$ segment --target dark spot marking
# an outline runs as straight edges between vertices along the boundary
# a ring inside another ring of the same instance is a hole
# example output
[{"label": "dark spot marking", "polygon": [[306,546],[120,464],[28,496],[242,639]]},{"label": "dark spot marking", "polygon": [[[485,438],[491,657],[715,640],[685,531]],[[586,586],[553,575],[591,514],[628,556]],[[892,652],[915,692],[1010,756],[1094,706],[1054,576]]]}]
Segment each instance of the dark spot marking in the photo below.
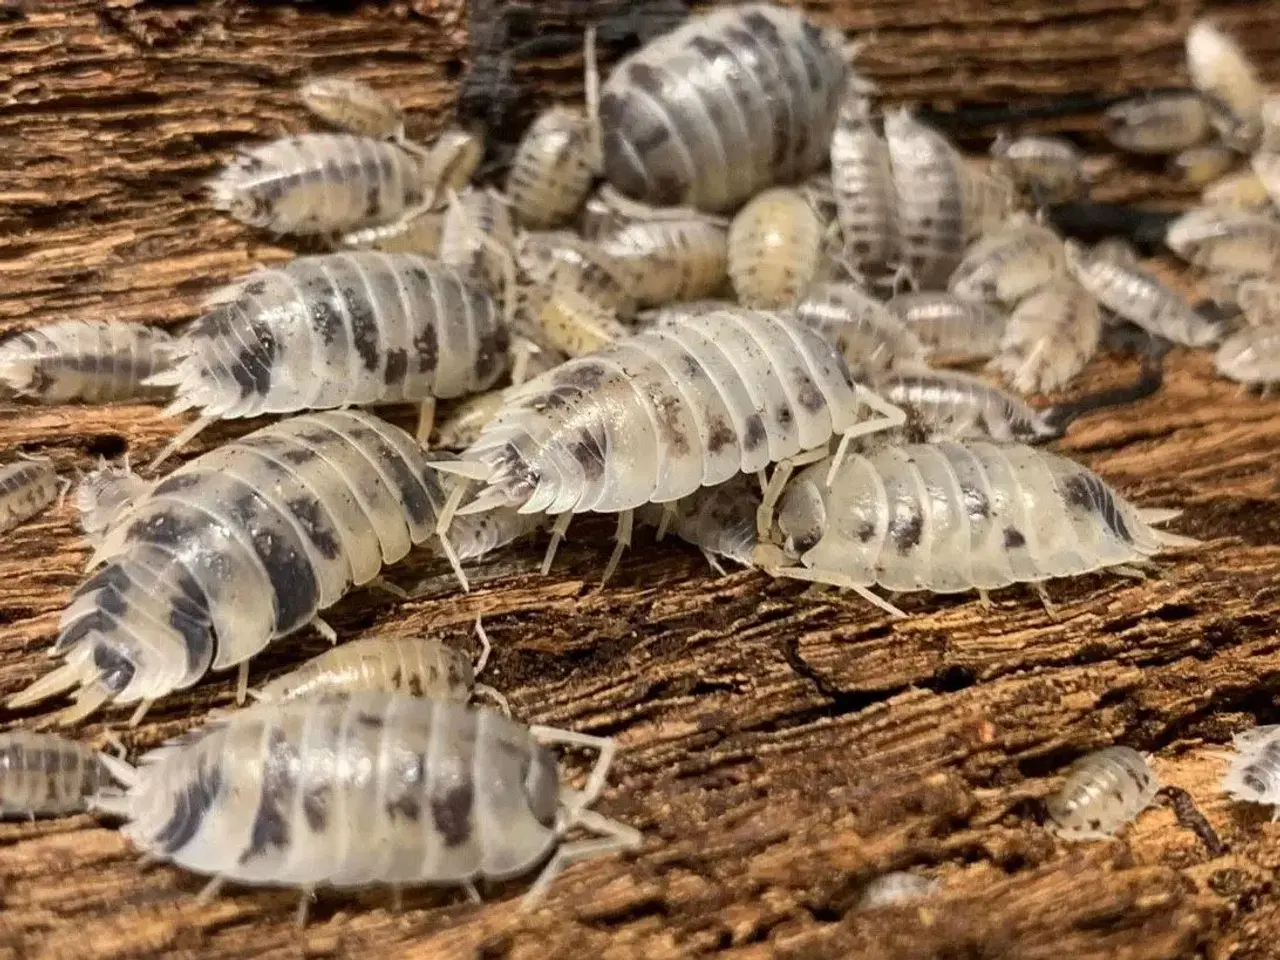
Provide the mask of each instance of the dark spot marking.
[{"label": "dark spot marking", "polygon": [[243,864],[266,853],[271,848],[284,849],[290,844],[290,827],[284,813],[291,805],[296,786],[298,756],[296,751],[279,728],[273,728],[270,733],[263,768],[259,803],[252,826],[248,848],[240,855],[239,862]]},{"label": "dark spot marking", "polygon": [[475,376],[482,382],[488,382],[494,377],[507,354],[509,346],[509,334],[504,326],[496,325],[481,334],[474,368]]},{"label": "dark spot marking", "polygon": [[727,445],[733,442],[736,438],[736,434],[723,416],[717,416],[710,422],[710,430],[707,440],[708,449],[714,454],[718,453]]},{"label": "dark spot marking", "polygon": [[115,588],[101,591],[95,599],[97,608],[109,616],[118,617],[128,609],[129,604],[124,595]]},{"label": "dark spot marking", "polygon": [[384,383],[388,386],[399,385],[404,381],[408,366],[408,356],[407,351],[400,349],[388,351],[384,373]]},{"label": "dark spot marking", "polygon": [[599,387],[607,375],[607,370],[601,363],[589,362],[571,362],[563,366],[554,374],[553,382],[561,385],[578,387],[584,390],[591,390]]},{"label": "dark spot marking", "polygon": [[605,452],[601,444],[587,427],[583,427],[579,432],[577,441],[570,444],[570,451],[575,460],[583,469],[585,477],[588,482],[598,481],[605,473]]},{"label": "dark spot marking", "polygon": [[799,401],[802,407],[810,413],[815,413],[824,408],[826,402],[825,397],[812,378],[804,370],[796,370],[794,374],[796,383],[799,388]]},{"label": "dark spot marking", "polygon": [[890,524],[889,531],[900,553],[905,554],[920,543],[922,535],[924,518],[915,504],[910,504],[906,506],[907,513],[898,513]]},{"label": "dark spot marking", "polygon": [[440,795],[431,799],[431,812],[434,825],[444,841],[446,847],[456,847],[466,842],[470,838],[471,830],[470,819],[474,796],[474,786],[469,778]]},{"label": "dark spot marking", "polygon": [[279,356],[279,345],[273,333],[263,322],[252,322],[244,333],[248,343],[238,353],[229,371],[233,379],[240,388],[242,399],[253,395],[264,396],[269,392],[273,367]]},{"label": "dark spot marking", "polygon": [[1026,546],[1026,538],[1020,531],[1012,527],[1007,527],[1004,531],[1004,539],[1003,541],[1005,549],[1017,549]]},{"label": "dark spot marking", "polygon": [[960,484],[961,493],[967,514],[974,521],[990,517],[990,504],[989,499],[981,489]]},{"label": "dark spot marking", "polygon": [[328,514],[318,500],[308,495],[303,495],[286,501],[286,507],[295,518],[319,553],[326,559],[333,560],[339,555],[340,547]]},{"label": "dark spot marking", "polygon": [[1100,819],[1092,818],[1087,821],[1087,823],[1090,829],[1095,831],[1100,830],[1102,824]]},{"label": "dark spot marking", "polygon": [[264,279],[257,279],[244,284],[241,288],[241,294],[251,296],[260,296],[267,290],[267,281]]},{"label": "dark spot marking", "polygon": [[873,522],[866,520],[862,520],[856,530],[855,534],[861,543],[868,543],[875,535],[876,531],[876,526]]},{"label": "dark spot marking", "polygon": [[182,638],[185,649],[188,676],[200,676],[204,674],[212,660],[214,649],[214,636],[208,621],[186,615],[176,604],[170,611],[169,624]]},{"label": "dark spot marking", "polygon": [[678,174],[669,170],[653,174],[653,188],[649,193],[649,200],[654,204],[660,206],[680,206],[689,188],[687,180]]},{"label": "dark spot marking", "polygon": [[381,206],[380,189],[378,184],[372,184],[367,188],[366,199],[365,214],[366,218],[372,219],[377,218],[381,210]]},{"label": "dark spot marking", "polygon": [[375,312],[367,294],[362,293],[357,296],[353,291],[345,297],[350,320],[353,345],[365,369],[369,371],[377,370],[381,360],[380,332]]},{"label": "dark spot marking", "polygon": [[1062,490],[1067,503],[1072,506],[1085,511],[1095,513],[1102,518],[1104,522],[1114,535],[1126,542],[1132,542],[1132,537],[1113,497],[1110,491],[1100,479],[1088,473],[1077,473],[1062,481]]},{"label": "dark spot marking", "polygon": [[355,716],[356,723],[371,729],[381,729],[385,727],[385,719],[375,714],[367,712],[360,712]]},{"label": "dark spot marking", "polygon": [[303,813],[309,828],[314,833],[321,833],[327,828],[330,788],[325,785],[319,785],[308,789],[303,795],[302,805]]},{"label": "dark spot marking", "polygon": [[689,353],[683,353],[681,362],[684,374],[690,378],[700,378],[705,376],[705,372],[703,366],[693,354]]},{"label": "dark spot marking", "polygon": [[387,801],[385,808],[389,817],[393,819],[400,817],[415,822],[419,821],[421,814],[421,804],[418,798],[406,792],[394,800]]},{"label": "dark spot marking", "polygon": [[784,403],[779,405],[775,413],[775,419],[780,428],[785,430],[791,426],[794,421],[794,415],[790,406]]},{"label": "dark spot marking", "polygon": [[633,137],[633,143],[637,152],[643,155],[663,147],[672,137],[667,127],[659,125],[653,125],[647,127]]},{"label": "dark spot marking", "polygon": [[438,358],[438,335],[434,323],[428,323],[415,336],[412,343],[413,354],[417,359],[417,368],[419,373],[431,373],[436,369]]},{"label": "dark spot marking", "polygon": [[[424,695],[422,679],[419,674],[414,673],[409,676],[406,686],[409,694],[416,697],[420,697]],[[398,690],[398,682],[393,679],[392,687]]]},{"label": "dark spot marking", "polygon": [[1268,787],[1267,780],[1250,767],[1242,777],[1242,781],[1245,786],[1259,794],[1266,792]]},{"label": "dark spot marking", "polygon": [[631,64],[628,70],[626,79],[639,89],[660,100],[663,95],[663,81],[659,71],[646,63],[636,62]]},{"label": "dark spot marking", "polygon": [[781,46],[781,38],[777,27],[769,18],[759,11],[752,11],[742,17],[742,24],[753,35],[765,42],[777,46]]},{"label": "dark spot marking", "polygon": [[280,454],[280,458],[286,462],[294,466],[305,464],[317,459],[319,455],[312,449],[305,447],[297,447],[284,451]]},{"label": "dark spot marking", "polygon": [[746,420],[744,427],[744,434],[742,440],[744,449],[749,452],[755,451],[766,440],[766,432],[762,417],[754,412]]},{"label": "dark spot marking", "polygon": [[601,125],[607,130],[616,130],[625,129],[627,117],[629,112],[628,97],[612,92],[601,95],[598,109]]},{"label": "dark spot marking", "polygon": [[136,666],[125,653],[104,641],[101,641],[94,646],[93,656],[95,668],[98,672],[98,684],[114,694],[118,694],[126,688],[136,673]]},{"label": "dark spot marking", "polygon": [[182,849],[197,833],[205,816],[215,803],[222,787],[223,781],[220,767],[215,765],[209,769],[202,764],[193,780],[173,797],[172,815],[152,839],[160,852],[170,855]]},{"label": "dark spot marking", "polygon": [[682,410],[681,402],[677,397],[668,395],[655,395],[651,393],[650,398],[662,436],[674,455],[683,456],[689,452],[690,445],[683,429],[680,414]]}]

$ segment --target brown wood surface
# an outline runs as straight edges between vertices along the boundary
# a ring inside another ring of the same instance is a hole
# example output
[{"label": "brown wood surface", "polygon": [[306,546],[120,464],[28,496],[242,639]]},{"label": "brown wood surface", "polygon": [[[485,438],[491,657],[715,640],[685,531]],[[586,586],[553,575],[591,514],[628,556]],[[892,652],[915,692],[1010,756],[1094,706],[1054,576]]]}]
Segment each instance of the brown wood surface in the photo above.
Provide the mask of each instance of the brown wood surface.
[{"label": "brown wood surface", "polygon": [[[695,551],[642,538],[611,585],[598,589],[608,523],[581,523],[549,578],[534,572],[541,544],[493,559],[465,597],[429,562],[391,571],[403,586],[428,577],[426,596],[403,605],[371,591],[356,592],[327,615],[343,637],[433,632],[466,645],[470,620],[483,613],[496,650],[488,682],[506,691],[520,717],[617,737],[622,751],[600,809],[645,831],[643,851],[570,869],[536,915],[516,911],[521,882],[503,885],[478,909],[456,891],[418,891],[397,914],[384,891],[321,895],[305,932],[294,929],[292,893],[233,888],[206,907],[193,902],[203,880],[166,866],[143,867],[112,826],[87,817],[0,827],[0,957],[265,956],[668,958],[720,953],[742,958],[1274,958],[1280,955],[1280,829],[1266,811],[1227,803],[1217,792],[1221,747],[1239,728],[1280,719],[1278,401],[1244,395],[1214,376],[1208,354],[1174,351],[1166,387],[1148,402],[1081,421],[1062,444],[1141,504],[1184,507],[1174,530],[1205,539],[1203,547],[1170,557],[1147,583],[1102,574],[1050,586],[1062,618],[1051,621],[1030,591],[1007,590],[988,612],[973,598],[904,597],[909,619],[892,623],[857,598],[805,596],[803,587],[744,572],[716,580]],[[468,49],[462,0],[366,5],[57,1],[0,9],[0,332],[66,317],[109,316],[169,324],[193,317],[201,293],[288,251],[210,211],[199,185],[241,142],[307,126],[291,88],[307,72],[348,72],[398,96],[422,136],[442,124]],[[1280,75],[1280,4],[1078,0],[830,0],[809,5],[834,23],[879,34],[863,61],[890,98],[946,104],[1166,84],[1181,79],[1181,34],[1199,12],[1240,33],[1271,79]],[[1148,811],[1122,841],[1066,847],[1039,826],[1039,803],[1078,754],[1114,742],[1152,751],[1160,777],[1186,789],[1230,849],[1214,853],[1164,807]],[[68,503],[6,535],[0,558],[0,693],[13,693],[48,667],[44,653],[86,557]],[[99,453],[147,456],[180,426],[147,407],[7,407],[0,411],[0,447],[50,454],[67,476]],[[229,679],[220,676],[159,704],[127,744],[145,750],[231,702]],[[928,907],[870,912],[854,909],[862,886],[881,872],[910,867],[941,877],[946,888]],[[1179,199],[1173,184],[1157,172],[1110,171],[1099,197]],[[579,59],[522,67],[520,76],[544,90],[574,93]],[[306,634],[275,645],[254,667],[259,678],[320,650],[324,642]],[[1082,389],[1131,375],[1132,362],[1100,358]],[[236,423],[211,431],[196,449],[249,428]]]}]

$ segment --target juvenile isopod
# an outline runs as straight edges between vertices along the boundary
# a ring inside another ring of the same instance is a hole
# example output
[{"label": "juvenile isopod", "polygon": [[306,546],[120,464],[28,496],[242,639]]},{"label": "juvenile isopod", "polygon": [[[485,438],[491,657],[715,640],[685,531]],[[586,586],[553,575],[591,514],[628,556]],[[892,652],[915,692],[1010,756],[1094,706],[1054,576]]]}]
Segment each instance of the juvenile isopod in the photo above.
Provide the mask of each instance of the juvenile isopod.
[{"label": "juvenile isopod", "polygon": [[507,368],[509,336],[492,298],[449,266],[414,255],[361,251],[297,258],[278,268],[258,271],[217,296],[216,306],[193,324],[177,345],[182,358],[169,370],[152,378],[151,383],[177,388],[168,416],[196,408],[201,417],[179,435],[165,452],[175,449],[213,420],[378,403],[421,401],[425,407],[419,435],[429,432],[433,400],[463,396],[490,388]]},{"label": "juvenile isopod", "polygon": [[404,133],[404,119],[399,104],[361,82],[337,76],[315,77],[303,83],[299,90],[300,99],[313,114],[332,126],[347,132],[365,136],[402,138]]},{"label": "juvenile isopod", "polygon": [[25,459],[0,467],[0,533],[4,533],[39,514],[55,501],[66,487],[65,482],[60,480],[52,464],[47,461],[38,459]]},{"label": "juvenile isopod", "polygon": [[951,293],[937,292],[899,294],[887,302],[887,308],[936,356],[945,357],[954,362],[991,357],[997,352],[1007,323],[1007,316],[994,305],[979,301],[963,299]]},{"label": "juvenile isopod", "polygon": [[593,147],[591,122],[583,110],[556,105],[539,114],[522,137],[512,159],[506,182],[506,190],[516,219],[522,226],[532,229],[546,229],[566,225],[583,207],[600,163]]},{"label": "juvenile isopod", "polygon": [[1113,746],[1086,755],[1071,765],[1062,788],[1045,802],[1055,832],[1065,840],[1096,840],[1110,838],[1151,804],[1159,788],[1159,782],[1146,757],[1129,747]]},{"label": "juvenile isopod", "polygon": [[656,306],[711,297],[724,288],[728,276],[729,254],[728,236],[725,227],[705,217],[692,217],[684,219],[635,220],[597,239],[598,250],[627,277],[630,292],[642,306]]},{"label": "juvenile isopod", "polygon": [[1201,195],[1204,205],[1248,210],[1265,211],[1272,209],[1272,202],[1266,187],[1255,172],[1248,170],[1233,175],[1229,175],[1206,187]]},{"label": "juvenile isopod", "polygon": [[496,296],[501,293],[503,301],[513,308],[516,289],[515,230],[508,201],[492,189],[467,188],[452,195],[444,217],[437,256],[441,262],[456,269],[464,279]]},{"label": "juvenile isopod", "polygon": [[1092,255],[1095,259],[1130,267],[1140,267],[1142,258],[1135,247],[1127,240],[1122,237],[1105,237],[1092,245],[1091,250]]},{"label": "juvenile isopod", "polygon": [[1086,294],[1075,281],[1065,275],[1024,298],[1011,312],[997,355],[989,362],[988,369],[998,372],[1019,393],[1051,392],[1067,385],[1085,366],[1097,350],[1102,334],[1102,317],[1095,300]]},{"label": "juvenile isopod", "polygon": [[825,248],[825,230],[810,202],[800,191],[789,188],[772,188],[753,198],[734,218],[728,234],[728,272],[738,299],[744,306],[758,309],[784,307],[794,304],[813,283],[827,278],[831,271]]},{"label": "juvenile isopod", "polygon": [[545,352],[557,352],[573,357],[590,353],[630,333],[620,318],[633,316],[636,305],[625,269],[608,257],[595,245],[569,232],[550,231],[541,233],[527,232],[519,238],[517,256],[530,282],[523,291],[517,317],[517,330]]},{"label": "juvenile isopod", "polygon": [[640,512],[640,522],[660,528],[659,532],[670,532],[701,550],[709,565],[719,574],[725,574],[719,558],[725,558],[744,566],[753,565],[752,552],[757,543],[757,512],[762,499],[758,478],[742,474],[724,483],[703,489],[674,503],[646,505]]},{"label": "juvenile isopod", "polygon": [[1008,174],[1020,188],[1032,197],[1038,205],[1060,202],[1072,199],[1080,194],[1087,180],[1084,171],[1084,155],[1073,143],[1061,137],[1026,135],[1015,138],[1002,134],[994,143],[991,149],[996,168]]},{"label": "juvenile isopod", "polygon": [[[108,760],[124,789],[100,792],[93,808],[127,820],[121,831],[146,855],[213,878],[206,896],[225,882],[302,888],[299,922],[316,887],[459,885],[472,891],[473,880],[513,878],[545,863],[524,901],[534,906],[566,864],[639,846],[640,834],[589,809],[602,791],[614,753],[612,740],[545,727],[525,727],[489,710],[395,694],[369,693],[277,704],[262,704],[225,716],[145,754],[136,768]],[[593,748],[599,754],[585,786],[580,792],[563,784],[551,745]],[[597,836],[565,843],[574,828]]]},{"label": "juvenile isopod", "polygon": [[1033,443],[1060,436],[1063,428],[1024,401],[972,375],[958,371],[921,369],[892,371],[875,376],[871,382],[873,387],[887,401],[906,410],[911,424],[924,430],[928,440],[978,438]]},{"label": "juvenile isopod", "polygon": [[899,871],[880,875],[872,880],[864,887],[858,902],[858,909],[874,909],[889,906],[901,906],[914,904],[930,899],[942,886],[941,880],[905,871]]},{"label": "juvenile isopod", "polygon": [[1018,190],[1014,181],[1004,172],[979,159],[965,160],[964,167],[963,217],[966,243],[997,230],[1012,216],[1018,201]]},{"label": "juvenile isopod", "polygon": [[981,594],[1017,583],[1041,584],[1045,580],[1118,567],[1121,573],[1167,547],[1196,544],[1193,540],[1154,529],[1153,524],[1173,519],[1179,511],[1136,509],[1084,466],[1044,450],[1023,445],[944,441],[931,444],[881,445],[869,454],[850,454],[833,474],[825,461],[808,467],[785,486],[771,524],[766,504],[761,526],[769,525],[771,543],[757,548],[757,565],[775,574],[848,588],[896,617],[903,612],[868,589],[876,585],[890,591],[950,593],[976,590]]},{"label": "juvenile isopod", "polygon": [[1220,340],[1223,334],[1222,325],[1201,315],[1177,293],[1145,270],[1096,258],[1073,240],[1066,243],[1066,258],[1069,271],[1082,287],[1104,307],[1152,334],[1186,346],[1204,346]]},{"label": "juvenile isopod", "polygon": [[1170,224],[1165,239],[1167,246],[1187,262],[1207,272],[1240,276],[1266,276],[1280,273],[1280,221],[1272,216],[1207,207],[1188,211]]},{"label": "juvenile isopod", "polygon": [[855,284],[833,283],[816,285],[791,311],[796,318],[818,330],[835,344],[854,373],[865,375],[896,367],[922,365],[931,349],[888,307]]},{"label": "juvenile isopod", "polygon": [[151,488],[152,484],[131,470],[126,458],[125,463],[113,464],[104,461],[95,469],[85,475],[75,489],[75,501],[80,517],[81,526],[89,543],[96,548],[101,543],[109,528],[139,499]]},{"label": "juvenile isopod", "polygon": [[1239,154],[1220,143],[1213,143],[1186,149],[1180,152],[1170,160],[1169,168],[1172,173],[1188,185],[1202,187],[1218,180],[1229,172],[1239,160]]},{"label": "juvenile isopod", "polygon": [[1233,800],[1271,806],[1273,810],[1273,821],[1280,819],[1280,725],[1263,725],[1244,731],[1232,739],[1236,751],[1222,780],[1221,787]]},{"label": "juvenile isopod", "polygon": [[1063,241],[1053,230],[1038,223],[1028,215],[1019,213],[1010,218],[999,230],[980,239],[967,250],[948,281],[948,291],[963,299],[977,301],[1000,301],[1006,304],[1013,304],[1064,274],[1066,269]]},{"label": "juvenile isopod", "polygon": [[[841,436],[841,453],[853,437],[899,424],[903,414],[857,383],[834,345],[806,323],[784,316],[737,307],[669,320],[590,355],[574,359],[520,387],[459,461],[435,463],[436,468],[481,482],[481,493],[460,510],[461,515],[502,505],[557,517],[544,570],[574,513],[619,512],[618,543],[605,573],[608,578],[629,541],[633,510],[647,503],[674,501],[743,473],[756,473],[772,462],[825,450],[833,435]],[[460,493],[456,490],[439,521],[440,532],[446,531]],[[874,416],[870,419],[858,410],[863,404]]]},{"label": "juvenile isopod", "polygon": [[0,382],[20,395],[53,405],[79,400],[94,403],[153,397],[157,391],[144,385],[148,378],[170,367],[175,355],[173,338],[164,330],[131,322],[84,320],[66,320],[28,330],[0,342]]},{"label": "juvenile isopod", "polygon": [[871,102],[861,84],[851,82],[842,100],[830,150],[832,194],[844,245],[844,255],[851,267],[864,276],[874,277],[886,274],[896,267],[899,255],[898,205],[888,144],[873,124]]},{"label": "juvenile isopod", "polygon": [[1251,151],[1257,144],[1261,133],[1262,107],[1265,92],[1255,69],[1236,42],[1205,20],[1200,20],[1193,25],[1186,38],[1186,53],[1188,69],[1194,86],[1204,96],[1210,120],[1228,145]]},{"label": "juvenile isopod", "polygon": [[17,817],[64,816],[85,810],[91,797],[114,782],[103,764],[101,754],[86,745],[51,734],[15,729],[0,734],[0,817]]},{"label": "juvenile isopod", "polygon": [[773,184],[798,182],[821,167],[826,159],[841,95],[850,71],[844,38],[837,30],[819,27],[796,10],[772,4],[750,3],[693,16],[684,25],[644,46],[617,64],[602,88],[599,107],[605,178],[628,197],[663,206],[687,205],[711,212],[728,212]]},{"label": "juvenile isopod", "polygon": [[1214,355],[1214,365],[1218,372],[1229,379],[1245,384],[1265,387],[1280,382],[1280,325],[1273,321],[1269,326],[1246,326],[1225,338]]},{"label": "juvenile isopod", "polygon": [[1104,112],[1102,124],[1104,133],[1114,146],[1131,153],[1162,155],[1171,155],[1200,144],[1210,135],[1211,126],[1204,100],[1195,90],[1176,90],[1140,95],[1114,104]]},{"label": "juvenile isopod", "polygon": [[195,683],[210,669],[242,668],[267,644],[311,624],[333,635],[316,617],[353,587],[374,581],[384,564],[394,563],[431,536],[445,493],[417,443],[405,432],[361,411],[331,411],[282,420],[191,460],[157,483],[108,533],[90,566],[102,565],[76,591],[63,615],[54,649],[66,662],[9,700],[11,707],[35,702],[76,687],[76,702],[61,719],[73,723],[109,701],[142,705]]}]

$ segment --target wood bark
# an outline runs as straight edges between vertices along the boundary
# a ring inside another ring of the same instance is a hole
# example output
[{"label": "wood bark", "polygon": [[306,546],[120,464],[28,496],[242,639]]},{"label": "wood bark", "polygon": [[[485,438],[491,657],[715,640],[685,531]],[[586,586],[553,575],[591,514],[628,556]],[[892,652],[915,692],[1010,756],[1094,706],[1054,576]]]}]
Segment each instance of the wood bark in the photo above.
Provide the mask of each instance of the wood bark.
[{"label": "wood bark", "polygon": [[[1050,585],[1059,616],[1052,620],[1030,591],[1005,590],[988,611],[972,596],[901,598],[910,618],[892,623],[854,596],[808,596],[803,587],[746,572],[716,579],[693,550],[641,537],[608,589],[598,588],[608,521],[576,524],[551,576],[536,575],[540,543],[493,558],[461,596],[441,568],[417,558],[390,573],[404,587],[425,579],[425,596],[406,605],[360,590],[326,615],[342,637],[430,633],[467,645],[472,619],[483,614],[496,651],[488,677],[524,719],[616,736],[622,751],[600,809],[644,831],[643,851],[570,869],[537,914],[518,913],[519,881],[491,889],[480,908],[455,891],[415,891],[398,914],[384,891],[321,894],[306,930],[294,929],[292,892],[232,889],[204,907],[193,900],[203,880],[166,866],[144,868],[112,825],[87,817],[0,826],[0,958],[324,956],[672,958],[719,954],[741,958],[1275,958],[1280,930],[1280,828],[1265,810],[1229,803],[1218,792],[1221,745],[1244,726],[1280,721],[1278,400],[1247,396],[1214,375],[1206,352],[1174,351],[1164,389],[1144,403],[1084,419],[1061,444],[1141,504],[1184,508],[1174,528],[1206,543],[1172,557],[1146,582],[1103,574]],[[469,51],[463,0],[359,5],[60,1],[0,10],[0,140],[6,155],[0,190],[0,333],[66,317],[111,317],[172,325],[196,315],[199,296],[255,266],[292,253],[210,211],[200,187],[240,142],[309,126],[292,89],[308,73],[344,72],[399,97],[423,137],[444,123]],[[947,106],[1171,84],[1182,79],[1181,38],[1194,15],[1209,13],[1242,38],[1272,80],[1280,70],[1280,5],[1238,1],[1208,4],[1146,0],[857,0],[808,4],[824,19],[876,37],[861,59],[888,98]],[[1042,827],[1040,805],[1075,756],[1113,742],[1153,752],[1161,780],[1184,788],[1229,848],[1213,851],[1164,806],[1148,811],[1120,842],[1065,846]],[[6,535],[0,563],[0,691],[15,692],[49,667],[45,652],[86,558],[69,502]],[[146,406],[36,408],[10,403],[0,416],[0,447],[50,455],[67,477],[99,454],[147,457],[181,426]],[[161,703],[124,740],[134,752],[154,746],[231,703],[232,680],[221,676]],[[881,872],[920,869],[945,881],[941,894],[921,908],[859,911],[859,891]],[[1111,164],[1096,193],[1100,199],[1188,200],[1157,168]],[[577,96],[581,59],[571,54],[516,69],[538,97]],[[276,644],[253,665],[260,679],[323,649],[323,641],[306,634]],[[1133,362],[1109,356],[1088,369],[1081,392],[1132,376]],[[252,424],[225,424],[203,435],[195,451],[245,431]],[[1055,124],[1084,132],[1092,120]]]}]

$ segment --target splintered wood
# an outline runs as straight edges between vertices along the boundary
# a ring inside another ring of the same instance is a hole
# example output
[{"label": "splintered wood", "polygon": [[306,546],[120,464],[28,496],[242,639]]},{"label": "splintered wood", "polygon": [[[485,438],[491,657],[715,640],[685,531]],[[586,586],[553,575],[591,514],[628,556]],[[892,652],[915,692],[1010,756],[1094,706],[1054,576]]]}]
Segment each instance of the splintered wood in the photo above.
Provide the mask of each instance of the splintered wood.
[{"label": "splintered wood", "polygon": [[[388,577],[421,597],[405,604],[371,588],[354,591],[324,615],[341,638],[434,636],[465,650],[480,616],[494,648],[483,679],[505,693],[519,720],[616,738],[620,749],[601,806],[645,835],[641,851],[568,868],[535,914],[517,912],[524,881],[489,885],[479,907],[452,889],[409,890],[398,913],[388,891],[320,892],[305,931],[294,927],[294,892],[230,887],[208,903],[195,902],[202,879],[167,866],[144,868],[113,822],[88,816],[0,825],[0,957],[304,956],[678,958],[718,953],[744,958],[889,958],[1272,958],[1280,931],[1280,830],[1266,807],[1234,803],[1219,790],[1233,733],[1280,719],[1280,484],[1280,399],[1249,396],[1215,375],[1208,352],[1172,352],[1163,389],[1143,402],[1081,418],[1056,446],[1141,506],[1183,508],[1170,530],[1205,542],[1162,558],[1146,581],[1099,573],[1050,584],[1055,619],[1030,589],[997,591],[988,610],[973,596],[899,595],[907,619],[893,620],[857,597],[743,571],[719,578],[695,549],[642,532],[607,588],[598,588],[612,518],[577,520],[550,576],[536,573],[545,540],[494,553],[461,594],[445,562],[419,550]],[[241,275],[314,249],[281,246],[213,211],[200,185],[243,146],[313,128],[295,88],[311,75],[357,79],[403,106],[407,137],[424,141],[451,122],[452,95],[469,58],[464,0],[418,0],[390,5],[97,3],[69,0],[0,9],[0,140],[8,153],[0,200],[0,335],[61,319],[144,321],[171,327],[198,316],[200,297]],[[1181,82],[1190,6],[1107,0],[918,6],[829,0],[804,4],[821,21],[873,38],[857,62],[889,102],[995,102],[1047,95],[1109,93]],[[89,554],[70,498],[6,535],[0,563],[0,695],[12,695],[49,669],[48,647]],[[64,478],[127,452],[142,465],[183,427],[153,406],[49,406],[7,402],[0,420],[0,448],[48,457]],[[1052,834],[1045,807],[1076,758],[1117,743],[1150,755],[1158,782],[1184,790],[1222,843],[1208,844],[1187,802],[1158,799],[1114,840],[1069,844]],[[98,746],[109,724],[136,755],[234,705],[235,680],[224,673],[158,702],[135,731],[117,707],[74,733]],[[1280,6],[1227,0],[1210,11],[1219,27],[1245,42],[1268,84],[1280,77]],[[1162,168],[1113,164],[1094,187],[1095,199],[1186,205],[1196,191]],[[580,37],[513,71],[534,105],[580,96]],[[251,667],[255,686],[329,648],[306,632],[270,648]],[[860,909],[873,880],[900,870],[940,884],[919,901]],[[1130,382],[1136,362],[1107,354],[1085,368],[1072,397]],[[204,451],[263,425],[263,421],[215,423],[187,451]],[[1096,117],[1028,125],[1039,132],[1091,129],[1089,153],[1108,153]],[[587,14],[552,3],[562,30]],[[503,28],[514,37],[536,32],[517,17]],[[1162,280],[1181,282],[1170,261],[1154,265]],[[510,5],[536,23],[537,4]],[[411,430],[415,410],[393,416]]]}]

